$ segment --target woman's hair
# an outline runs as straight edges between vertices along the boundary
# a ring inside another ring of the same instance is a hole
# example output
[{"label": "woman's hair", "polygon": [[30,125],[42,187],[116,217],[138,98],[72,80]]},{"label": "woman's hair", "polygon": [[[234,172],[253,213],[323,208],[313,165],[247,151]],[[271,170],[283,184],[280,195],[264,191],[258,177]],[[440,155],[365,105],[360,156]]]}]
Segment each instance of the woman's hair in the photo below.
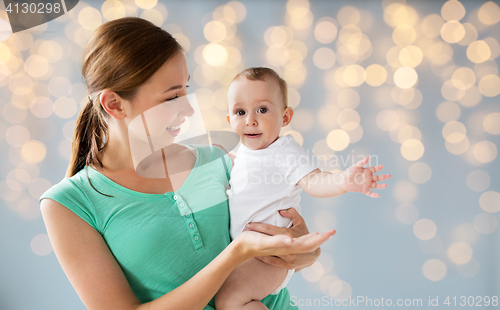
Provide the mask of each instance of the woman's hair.
[{"label": "woman's hair", "polygon": [[233,81],[242,76],[249,80],[256,81],[264,81],[273,80],[278,83],[279,89],[285,108],[288,106],[287,89],[287,85],[286,81],[279,76],[274,70],[266,67],[252,67],[244,70],[236,75]]},{"label": "woman's hair", "polygon": [[101,105],[99,97],[101,92],[106,89],[113,91],[126,100],[133,100],[138,88],[145,82],[168,60],[182,50],[181,46],[168,32],[143,19],[132,17],[127,17],[107,22],[94,31],[84,50],[82,71],[89,93],[89,101],[80,113],[77,119],[72,144],[72,151],[67,176],[70,177],[74,175],[87,165],[102,166],[99,156],[106,146],[108,138],[107,114]]}]

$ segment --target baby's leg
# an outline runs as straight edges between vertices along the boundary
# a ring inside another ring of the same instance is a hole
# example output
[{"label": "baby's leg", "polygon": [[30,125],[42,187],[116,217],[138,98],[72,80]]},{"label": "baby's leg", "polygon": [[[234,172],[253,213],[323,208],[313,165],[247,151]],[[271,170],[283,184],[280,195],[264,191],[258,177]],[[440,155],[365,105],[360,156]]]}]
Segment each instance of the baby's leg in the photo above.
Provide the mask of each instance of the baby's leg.
[{"label": "baby's leg", "polygon": [[286,277],[288,270],[267,264],[255,258],[246,261],[234,270],[227,279],[216,295],[215,300],[215,305],[217,310],[237,310],[241,309],[250,310],[264,310],[269,309],[259,301],[279,287]]}]

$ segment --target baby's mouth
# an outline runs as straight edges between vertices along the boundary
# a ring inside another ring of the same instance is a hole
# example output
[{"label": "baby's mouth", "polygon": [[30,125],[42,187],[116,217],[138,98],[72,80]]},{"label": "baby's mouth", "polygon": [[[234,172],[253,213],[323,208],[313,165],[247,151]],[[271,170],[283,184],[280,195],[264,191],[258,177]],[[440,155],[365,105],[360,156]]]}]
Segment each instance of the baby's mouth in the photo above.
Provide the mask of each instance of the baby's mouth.
[{"label": "baby's mouth", "polygon": [[245,136],[247,136],[249,138],[253,139],[257,138],[261,136],[261,133],[257,134],[245,134]]}]

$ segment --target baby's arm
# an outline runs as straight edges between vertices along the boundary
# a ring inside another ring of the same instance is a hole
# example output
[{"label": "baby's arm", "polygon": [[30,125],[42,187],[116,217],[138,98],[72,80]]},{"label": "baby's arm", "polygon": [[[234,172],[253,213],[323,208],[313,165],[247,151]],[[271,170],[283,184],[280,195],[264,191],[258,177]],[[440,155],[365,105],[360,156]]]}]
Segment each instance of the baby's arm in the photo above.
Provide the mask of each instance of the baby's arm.
[{"label": "baby's arm", "polygon": [[371,192],[370,188],[380,189],[385,188],[388,184],[380,184],[376,181],[382,181],[391,177],[391,175],[373,175],[382,169],[383,165],[372,167],[363,168],[368,162],[369,156],[364,159],[340,173],[321,172],[318,168],[301,179],[297,184],[309,194],[315,197],[322,198],[332,197],[340,195],[350,191],[363,193],[371,197],[377,198],[381,195]]}]

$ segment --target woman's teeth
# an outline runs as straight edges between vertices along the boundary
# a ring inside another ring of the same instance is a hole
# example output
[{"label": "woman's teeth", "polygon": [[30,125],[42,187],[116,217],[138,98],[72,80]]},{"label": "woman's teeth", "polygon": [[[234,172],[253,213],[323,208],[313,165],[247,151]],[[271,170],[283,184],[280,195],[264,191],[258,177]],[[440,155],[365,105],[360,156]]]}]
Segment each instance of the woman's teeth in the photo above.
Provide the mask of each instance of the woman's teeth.
[{"label": "woman's teeth", "polygon": [[181,126],[180,125],[178,126],[171,126],[165,128],[170,131],[174,131],[178,130]]}]

